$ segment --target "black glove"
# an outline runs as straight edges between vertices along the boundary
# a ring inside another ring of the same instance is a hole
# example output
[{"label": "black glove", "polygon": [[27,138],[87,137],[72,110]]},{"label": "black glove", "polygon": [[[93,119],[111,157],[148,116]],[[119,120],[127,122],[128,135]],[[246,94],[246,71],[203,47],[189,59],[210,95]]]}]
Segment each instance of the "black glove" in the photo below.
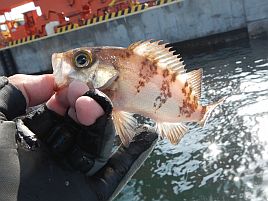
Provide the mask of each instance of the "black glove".
[{"label": "black glove", "polygon": [[[67,117],[62,117],[44,107],[35,111],[22,119],[29,129],[25,126],[21,120],[17,120],[17,129],[15,123],[11,121],[7,121],[5,117],[12,118],[22,114],[21,107],[25,107],[25,100],[22,102],[22,95],[13,87],[5,83],[3,88],[0,91],[0,109],[0,115],[2,120],[0,126],[0,179],[0,200],[24,200],[53,200],[109,200],[116,196],[121,190],[124,185],[139,168],[142,163],[146,159],[153,148],[157,140],[157,135],[154,133],[143,133],[135,137],[127,149],[122,146],[110,157],[114,136],[114,132],[109,110],[98,101],[99,95],[87,94],[96,100],[103,108],[106,113],[96,121],[96,123],[88,127],[77,124]],[[16,147],[14,136],[17,132],[18,148],[17,150]],[[21,111],[16,113],[13,108],[16,106],[20,107],[16,111]],[[9,98],[3,99],[6,94],[9,94]]]},{"label": "black glove", "polygon": [[[111,154],[115,135],[115,132],[111,117],[112,108],[112,104],[108,98],[102,93],[97,90],[86,92],[85,96],[89,96],[99,103],[105,112],[106,113],[95,121],[97,122],[90,126],[85,126],[77,123],[67,115],[63,117],[48,109],[47,107],[43,106],[35,110],[23,118],[21,118],[26,126],[34,133],[35,133],[38,139],[47,146],[50,152],[57,160],[66,165],[71,165],[73,168],[89,175],[93,174],[101,168],[107,161]],[[22,134],[20,138],[23,140],[28,134]],[[21,121],[18,125],[22,125]],[[34,140],[27,140],[30,142]],[[24,129],[24,133],[26,133]]]}]

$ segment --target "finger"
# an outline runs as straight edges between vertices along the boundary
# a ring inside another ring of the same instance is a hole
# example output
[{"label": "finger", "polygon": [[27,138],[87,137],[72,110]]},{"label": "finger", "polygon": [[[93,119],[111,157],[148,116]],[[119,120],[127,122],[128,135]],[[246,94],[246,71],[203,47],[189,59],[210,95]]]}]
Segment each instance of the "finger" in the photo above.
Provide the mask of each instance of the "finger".
[{"label": "finger", "polygon": [[70,83],[68,91],[68,96],[67,94],[68,98],[69,104],[71,107],[75,107],[75,103],[78,98],[86,93],[89,89],[89,88],[85,83],[75,80],[74,81]]},{"label": "finger", "polygon": [[65,107],[70,107],[70,105],[68,99],[68,89],[69,91],[68,87],[66,87],[60,90],[55,93],[55,98],[59,104],[60,104]]},{"label": "finger", "polygon": [[27,103],[27,106],[34,106],[43,103],[49,99],[52,96],[54,92],[53,87],[54,89],[54,78],[52,74],[38,75],[30,75],[16,74],[16,75],[9,77],[9,82],[15,86],[21,91],[25,98]]},{"label": "finger", "polygon": [[[61,115],[65,115],[66,112],[69,107],[75,107],[75,102],[78,97],[83,95],[85,92],[89,90],[88,86],[85,84],[79,81],[72,81],[69,86],[62,89],[56,92],[56,94],[49,100],[48,100],[46,104],[48,108],[52,110]],[[71,112],[73,119],[77,121],[74,114],[75,112],[73,111]]]},{"label": "finger", "polygon": [[68,108],[68,106],[61,104],[61,103],[57,98],[55,94],[47,101],[46,105],[47,107],[47,108],[55,112],[60,115],[64,116]]},{"label": "finger", "polygon": [[76,101],[75,106],[76,112],[76,116],[79,122],[84,125],[88,126],[93,124],[96,120],[97,119],[104,114],[104,112],[101,106],[93,99],[89,97],[85,96],[80,96]]}]

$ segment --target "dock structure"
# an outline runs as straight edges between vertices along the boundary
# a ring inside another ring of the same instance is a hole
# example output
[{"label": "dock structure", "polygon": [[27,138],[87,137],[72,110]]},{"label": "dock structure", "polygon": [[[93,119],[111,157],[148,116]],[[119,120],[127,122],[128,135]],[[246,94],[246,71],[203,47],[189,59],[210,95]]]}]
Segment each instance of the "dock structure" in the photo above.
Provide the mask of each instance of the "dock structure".
[{"label": "dock structure", "polygon": [[[0,75],[10,75],[16,73],[23,73],[32,74],[51,70],[51,57],[52,53],[65,51],[69,49],[85,46],[119,46],[126,47],[131,43],[136,41],[150,39],[163,40],[170,43],[175,43],[194,40],[201,38],[229,32],[239,33],[240,29],[243,36],[252,38],[268,35],[268,0],[253,1],[249,0],[181,0],[159,0],[157,6],[149,7],[142,5],[127,9],[88,20],[83,26],[78,26],[74,25],[59,28],[55,34],[41,38],[36,38],[35,36],[24,38],[9,44],[9,46],[0,50]],[[230,34],[226,40],[230,40]]]},{"label": "dock structure", "polygon": [[63,26],[56,28],[56,33],[51,35],[42,37],[40,38],[37,36],[33,35],[9,42],[8,46],[2,49],[7,49],[11,47],[17,46],[33,42],[37,40],[41,40],[50,37],[54,37],[60,34],[63,34],[67,32],[74,31],[96,25],[102,23],[106,23],[110,21],[122,18],[125,18],[132,15],[138,14],[151,9],[159,8],[163,6],[169,5],[183,1],[184,0],[158,0],[155,2],[155,6],[151,7],[149,7],[147,3],[132,6],[122,10],[117,11],[119,12],[109,13],[103,16],[94,17],[94,18],[86,20],[83,25],[73,24],[71,24]]}]

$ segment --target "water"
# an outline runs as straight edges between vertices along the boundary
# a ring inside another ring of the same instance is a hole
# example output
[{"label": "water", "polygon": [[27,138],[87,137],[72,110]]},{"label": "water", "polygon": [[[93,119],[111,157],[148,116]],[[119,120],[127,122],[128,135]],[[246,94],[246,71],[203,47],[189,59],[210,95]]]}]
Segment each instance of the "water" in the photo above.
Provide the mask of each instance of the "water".
[{"label": "water", "polygon": [[202,102],[207,103],[213,102],[223,96],[229,96],[223,105],[214,111],[205,128],[200,128],[194,124],[190,125],[190,131],[177,146],[170,145],[167,140],[160,141],[150,157],[130,181],[116,200],[121,201],[129,200],[134,201],[196,201],[241,201],[261,201],[268,200],[268,40],[256,40],[249,43],[247,42],[232,47],[226,48],[210,53],[205,53],[186,59],[186,64],[192,68],[202,67],[204,71]]}]

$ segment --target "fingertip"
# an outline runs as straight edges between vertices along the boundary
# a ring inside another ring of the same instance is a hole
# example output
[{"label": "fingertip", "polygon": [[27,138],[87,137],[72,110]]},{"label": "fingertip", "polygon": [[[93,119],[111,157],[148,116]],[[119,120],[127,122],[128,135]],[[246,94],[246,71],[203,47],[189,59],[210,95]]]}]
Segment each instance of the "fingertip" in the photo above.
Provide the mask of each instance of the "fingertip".
[{"label": "fingertip", "polygon": [[77,99],[75,104],[76,114],[78,121],[82,124],[88,126],[93,124],[96,120],[97,119],[103,115],[104,115],[104,112],[101,106],[93,99],[89,97],[85,96],[82,96]]},{"label": "fingertip", "polygon": [[67,107],[61,104],[58,100],[54,94],[46,103],[47,108],[55,112],[60,115],[64,116],[67,110]]},{"label": "fingertip", "polygon": [[68,93],[68,99],[70,106],[75,107],[75,103],[78,98],[86,93],[89,89],[89,87],[84,83],[80,81],[76,80],[75,80],[71,82],[69,86]]}]

